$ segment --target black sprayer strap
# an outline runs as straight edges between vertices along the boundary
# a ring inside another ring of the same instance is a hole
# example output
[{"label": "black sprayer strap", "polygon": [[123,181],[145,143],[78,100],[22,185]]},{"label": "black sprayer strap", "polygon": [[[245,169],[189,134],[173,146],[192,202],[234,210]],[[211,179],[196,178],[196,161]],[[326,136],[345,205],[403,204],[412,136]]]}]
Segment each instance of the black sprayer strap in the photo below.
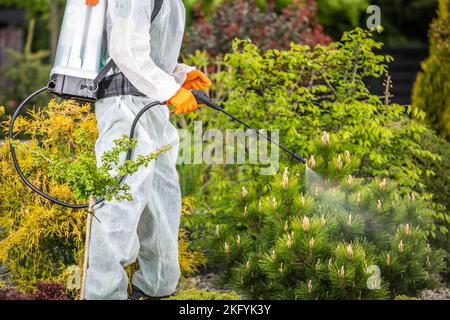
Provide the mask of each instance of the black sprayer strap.
[{"label": "black sprayer strap", "polygon": [[105,78],[109,71],[117,67],[116,63],[112,60],[114,59],[110,59],[109,61],[102,70],[93,81],[93,82],[96,86],[98,91],[98,86],[103,79]]},{"label": "black sprayer strap", "polygon": [[[110,59],[109,61],[102,70],[93,81],[93,91],[97,91],[100,83],[107,75],[109,71],[113,69],[118,68],[116,64],[113,60],[114,59]],[[151,22],[155,22],[154,21],[158,15],[161,10],[163,4],[163,0],[155,0],[154,6],[151,18]]]}]

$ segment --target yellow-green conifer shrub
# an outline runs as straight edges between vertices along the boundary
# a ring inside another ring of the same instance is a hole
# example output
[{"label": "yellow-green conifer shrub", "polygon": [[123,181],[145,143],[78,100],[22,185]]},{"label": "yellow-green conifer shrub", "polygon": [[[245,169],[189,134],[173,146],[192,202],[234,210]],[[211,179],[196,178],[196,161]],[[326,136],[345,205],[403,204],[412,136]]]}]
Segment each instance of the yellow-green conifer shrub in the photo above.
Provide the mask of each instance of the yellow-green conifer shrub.
[{"label": "yellow-green conifer shrub", "polygon": [[[181,228],[179,238],[179,259],[181,271],[183,276],[191,275],[197,273],[200,267],[206,264],[206,259],[203,252],[198,249],[194,250],[190,249],[189,233],[185,230]],[[193,199],[189,197],[185,197],[182,204],[182,226],[183,224],[183,220],[189,219],[192,214],[194,210],[194,203]]]},{"label": "yellow-green conifer shrub", "polygon": [[[22,183],[12,164],[9,145],[5,142],[0,148],[0,210],[0,260],[3,266],[8,269],[8,281],[19,288],[30,292],[39,280],[51,280],[57,277],[67,266],[79,263],[83,246],[85,212],[69,210],[52,204],[33,193]],[[17,120],[17,133],[21,132],[30,135],[31,139],[17,147],[18,158],[24,172],[36,186],[64,201],[73,201],[71,191],[67,185],[59,185],[47,179],[46,168],[49,160],[37,154],[37,150],[59,153],[63,150],[70,153],[76,152],[75,135],[83,127],[93,140],[96,136],[95,118],[89,113],[89,106],[80,106],[68,101],[61,104],[51,101],[46,112],[36,109],[30,110],[30,117],[22,117]],[[2,125],[7,128],[8,122]]]},{"label": "yellow-green conifer shrub", "polygon": [[440,0],[439,5],[438,16],[431,25],[429,33],[430,41],[430,55],[428,59],[422,63],[423,72],[420,72],[417,78],[413,93],[413,105],[426,111],[428,122],[445,138],[450,139],[450,19],[449,12],[450,0]]},{"label": "yellow-green conifer shrub", "polygon": [[[80,210],[71,210],[52,204],[31,191],[21,181],[13,166],[8,143],[0,142],[0,262],[7,271],[8,276],[6,284],[13,285],[22,290],[32,292],[39,281],[59,281],[64,282],[68,291],[75,296],[78,292],[83,255],[86,211]],[[17,140],[25,140],[16,144],[19,161],[26,176],[38,187],[57,198],[67,202],[77,202],[69,185],[58,183],[49,177],[48,169],[54,154],[66,159],[74,158],[82,148],[92,148],[92,159],[95,160],[94,147],[97,136],[96,120],[89,105],[79,105],[72,101],[57,102],[53,99],[45,109],[32,109],[27,116],[18,118],[15,125]],[[186,232],[182,231],[180,237],[180,261],[183,274],[196,272],[204,260],[201,252],[193,251],[189,248],[189,242]],[[187,199],[183,202],[185,214],[191,210],[191,202]],[[8,121],[2,125],[5,132],[9,125]]]}]

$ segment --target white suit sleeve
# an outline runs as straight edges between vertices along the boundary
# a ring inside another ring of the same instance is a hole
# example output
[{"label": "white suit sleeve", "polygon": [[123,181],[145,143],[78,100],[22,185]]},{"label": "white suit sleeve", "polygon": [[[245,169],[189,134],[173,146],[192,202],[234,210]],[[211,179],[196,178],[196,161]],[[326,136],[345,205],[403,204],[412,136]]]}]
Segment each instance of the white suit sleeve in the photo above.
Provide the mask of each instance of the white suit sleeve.
[{"label": "white suit sleeve", "polygon": [[110,0],[108,3],[112,25],[110,41],[110,55],[121,71],[136,88],[144,94],[159,101],[166,101],[173,97],[180,88],[174,76],[167,73],[158,67],[151,57],[151,47],[150,40],[151,20],[154,4],[154,0]]},{"label": "white suit sleeve", "polygon": [[188,74],[192,71],[196,70],[196,68],[185,64],[178,64],[174,71],[173,75],[175,79],[178,84],[183,85],[186,80]]}]

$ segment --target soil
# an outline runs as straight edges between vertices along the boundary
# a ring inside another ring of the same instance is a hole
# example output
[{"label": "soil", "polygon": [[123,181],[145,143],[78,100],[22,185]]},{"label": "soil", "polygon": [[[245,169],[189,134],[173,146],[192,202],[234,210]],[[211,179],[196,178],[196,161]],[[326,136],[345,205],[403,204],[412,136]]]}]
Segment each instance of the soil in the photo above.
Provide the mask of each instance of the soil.
[{"label": "soil", "polygon": [[424,300],[450,300],[450,288],[446,287],[448,288],[441,288],[433,290],[425,290],[421,292],[419,299]]},{"label": "soil", "polygon": [[222,284],[220,280],[220,276],[214,273],[208,273],[206,274],[202,274],[192,277],[185,279],[182,285],[183,287],[196,288],[200,290],[212,291],[219,292],[229,292],[233,290],[227,288]]}]

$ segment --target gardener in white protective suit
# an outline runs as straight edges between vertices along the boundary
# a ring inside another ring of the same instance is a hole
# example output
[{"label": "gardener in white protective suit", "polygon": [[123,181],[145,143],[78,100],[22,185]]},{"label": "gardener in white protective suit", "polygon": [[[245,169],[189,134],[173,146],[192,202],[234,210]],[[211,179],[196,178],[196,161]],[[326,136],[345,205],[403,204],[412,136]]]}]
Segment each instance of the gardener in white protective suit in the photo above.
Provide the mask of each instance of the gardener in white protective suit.
[{"label": "gardener in white protective suit", "polygon": [[86,299],[127,299],[128,279],[124,267],[138,260],[139,268],[131,280],[135,287],[149,297],[161,297],[173,294],[176,289],[180,274],[178,258],[178,236],[181,206],[181,197],[176,165],[179,147],[179,137],[176,129],[169,121],[170,109],[178,114],[194,111],[199,106],[189,89],[206,89],[211,83],[205,75],[191,67],[177,63],[185,26],[185,10],[182,0],[164,0],[156,18],[152,21],[156,0],[108,0],[107,33],[109,54],[123,74],[144,96],[124,95],[104,98],[95,104],[99,133],[99,138],[96,144],[96,153],[99,166],[104,152],[112,148],[115,140],[129,133],[134,118],[143,107],[154,101],[165,101],[167,105],[154,107],[143,116],[136,130],[137,146],[133,156],[147,155],[166,145],[171,145],[172,149],[162,155],[148,167],[129,177],[124,181],[131,186],[132,201],[111,201],[98,205],[95,211],[98,219],[93,222],[86,287]]}]

